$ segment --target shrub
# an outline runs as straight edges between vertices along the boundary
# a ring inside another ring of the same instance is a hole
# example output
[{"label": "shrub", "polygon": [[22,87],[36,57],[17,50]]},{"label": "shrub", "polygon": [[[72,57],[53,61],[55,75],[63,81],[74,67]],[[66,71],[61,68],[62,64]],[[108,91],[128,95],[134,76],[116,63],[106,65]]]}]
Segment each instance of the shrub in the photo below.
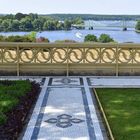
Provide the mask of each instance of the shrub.
[{"label": "shrub", "polygon": [[30,34],[28,35],[21,36],[17,35],[15,36],[11,35],[13,36],[7,36],[9,37],[3,36],[1,34],[0,38],[0,42],[50,42],[47,38],[41,37],[36,39],[35,35],[36,36],[35,34]]},{"label": "shrub", "polygon": [[15,36],[9,36],[4,39],[4,41],[11,42],[31,42],[33,41],[29,38],[27,37],[29,36],[21,36],[17,35]]},{"label": "shrub", "polygon": [[36,40],[36,38],[37,32],[32,32],[27,35],[25,36],[30,40],[32,41],[30,42],[35,42]]},{"label": "shrub", "polygon": [[93,42],[97,42],[98,41],[96,36],[94,35],[89,34],[85,36],[84,42],[88,42],[92,41]]},{"label": "shrub", "polygon": [[109,35],[105,34],[101,34],[99,38],[99,42],[103,43],[114,42],[114,41]]}]

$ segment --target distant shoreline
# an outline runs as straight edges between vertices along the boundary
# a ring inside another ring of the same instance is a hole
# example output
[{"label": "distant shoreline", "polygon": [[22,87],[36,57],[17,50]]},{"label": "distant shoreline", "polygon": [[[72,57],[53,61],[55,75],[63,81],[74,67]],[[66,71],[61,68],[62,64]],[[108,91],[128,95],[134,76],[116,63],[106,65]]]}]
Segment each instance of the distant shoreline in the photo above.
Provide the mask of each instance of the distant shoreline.
[{"label": "distant shoreline", "polygon": [[60,19],[62,20],[66,18],[72,19],[78,17],[82,18],[84,20],[89,20],[91,19],[94,20],[92,19],[97,20],[140,20],[140,15],[106,15],[92,14],[45,14],[47,15],[43,14],[42,15],[40,14],[38,15],[45,16],[49,16],[53,18]]},{"label": "distant shoreline", "polygon": [[[73,19],[78,17],[83,19],[84,20],[91,20],[89,19],[96,20],[140,20],[140,14],[138,15],[122,15],[124,14],[120,15],[111,15],[107,14],[109,15],[105,14],[106,15],[100,14],[72,14],[66,13],[58,14],[60,13],[57,13],[53,14],[37,14],[40,16],[45,16],[50,17],[61,20],[68,19]],[[10,14],[6,14],[0,13],[0,16],[12,15]],[[16,14],[11,14],[14,15]]]}]

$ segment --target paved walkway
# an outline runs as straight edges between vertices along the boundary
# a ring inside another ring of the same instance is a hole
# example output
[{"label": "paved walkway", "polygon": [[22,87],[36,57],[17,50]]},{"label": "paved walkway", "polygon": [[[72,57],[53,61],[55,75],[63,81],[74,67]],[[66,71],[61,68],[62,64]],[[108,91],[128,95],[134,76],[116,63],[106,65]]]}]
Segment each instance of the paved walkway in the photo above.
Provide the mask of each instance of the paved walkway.
[{"label": "paved walkway", "polygon": [[91,88],[95,87],[96,88],[110,87],[121,88],[119,87],[126,88],[140,88],[140,77],[133,77],[127,76],[125,77],[70,77],[70,80],[63,77],[49,77],[45,79],[45,83],[43,84],[44,79],[41,79],[44,77],[1,77],[0,80],[19,80],[19,79],[23,80],[27,79],[34,80],[42,85],[42,90],[28,125],[24,135],[22,139],[25,140],[103,140],[107,139],[105,134],[105,130],[102,125],[100,116],[96,105],[96,101],[92,93]]},{"label": "paved walkway", "polygon": [[[22,140],[103,140],[107,139],[105,134],[105,130],[102,125],[100,116],[98,112],[94,95],[92,93],[91,88],[96,87],[102,88],[103,87],[123,87],[140,88],[140,77],[77,77],[71,77],[69,79],[62,77],[47,77],[44,84],[42,87],[42,90],[28,125]],[[30,80],[35,80],[41,84],[41,78],[35,78]],[[24,77],[20,79],[28,79]]]},{"label": "paved walkway", "polygon": [[90,82],[88,82],[89,79],[85,77],[77,78],[69,78],[71,79],[63,78],[53,78],[49,77],[51,78],[46,78],[45,82],[38,100],[33,113],[23,137],[23,140],[101,140],[105,139],[103,136],[103,134],[100,126],[100,122],[97,116],[97,114],[92,97],[91,90],[89,86]]},{"label": "paved walkway", "polygon": [[140,77],[138,76],[133,77],[129,76],[123,76],[121,77],[92,77],[88,78],[88,80],[89,86],[93,87],[97,87],[95,88],[100,87],[98,88],[102,87],[101,88],[105,87],[105,88],[109,87],[118,88],[140,88]]}]

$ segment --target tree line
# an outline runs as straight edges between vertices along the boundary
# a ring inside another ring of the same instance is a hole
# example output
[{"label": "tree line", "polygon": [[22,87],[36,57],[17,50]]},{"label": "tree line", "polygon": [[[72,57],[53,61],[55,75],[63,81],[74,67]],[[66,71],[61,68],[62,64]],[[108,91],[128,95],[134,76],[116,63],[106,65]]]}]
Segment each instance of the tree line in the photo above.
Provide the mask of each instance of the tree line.
[{"label": "tree line", "polygon": [[56,30],[70,30],[72,26],[72,24],[83,24],[85,19],[86,20],[92,19],[95,20],[137,20],[136,30],[140,30],[140,15],[101,15],[83,14],[58,14],[44,15],[40,15],[31,13],[29,14],[18,13],[14,15],[13,14],[5,15],[0,15],[0,32],[17,31],[46,31],[51,30],[49,31]]},{"label": "tree line", "polygon": [[43,16],[36,14],[31,14],[33,13],[27,14],[18,13],[14,15],[13,14],[7,15],[0,15],[0,29],[1,33],[3,30],[4,32],[11,31],[37,31],[54,30],[70,30],[72,24],[79,24],[83,23],[83,20],[80,18],[76,18],[72,20],[66,19],[63,21],[58,20],[53,18],[49,16]]},{"label": "tree line", "polygon": [[140,15],[102,15],[88,14],[48,14],[50,15],[45,15],[43,16],[48,16],[59,20],[63,20],[67,19],[72,20],[76,18],[77,17],[78,17],[84,20],[140,20]]}]

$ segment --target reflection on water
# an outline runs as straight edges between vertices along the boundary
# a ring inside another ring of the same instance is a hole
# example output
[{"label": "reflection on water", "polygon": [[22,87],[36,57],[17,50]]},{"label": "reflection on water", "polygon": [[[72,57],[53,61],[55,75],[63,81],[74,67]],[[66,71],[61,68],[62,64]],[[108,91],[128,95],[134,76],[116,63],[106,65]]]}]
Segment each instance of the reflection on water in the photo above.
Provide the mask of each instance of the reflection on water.
[{"label": "reflection on water", "polygon": [[[66,39],[75,40],[81,42],[83,41],[85,36],[88,34],[93,34],[97,36],[98,38],[102,33],[108,34],[117,41],[120,42],[129,42],[140,43],[140,33],[136,33],[134,28],[128,28],[128,30],[126,31],[122,31],[122,27],[94,27],[94,29],[92,30],[87,30],[89,29],[83,30],[79,30],[61,31],[50,31],[38,32],[37,35],[39,38],[40,36],[48,38],[51,42],[53,42],[57,40],[62,40]],[[24,35],[29,33],[27,32],[8,32],[6,33],[0,33],[0,35],[4,35],[8,36],[9,35]],[[115,21],[111,22],[112,21],[109,21],[109,25],[118,25],[120,24]],[[129,25],[134,26],[135,26],[136,22],[134,21],[130,21],[126,23],[128,24],[129,22]],[[105,21],[101,21],[104,23],[99,23],[105,25]],[[121,22],[120,23],[121,25]]]}]

